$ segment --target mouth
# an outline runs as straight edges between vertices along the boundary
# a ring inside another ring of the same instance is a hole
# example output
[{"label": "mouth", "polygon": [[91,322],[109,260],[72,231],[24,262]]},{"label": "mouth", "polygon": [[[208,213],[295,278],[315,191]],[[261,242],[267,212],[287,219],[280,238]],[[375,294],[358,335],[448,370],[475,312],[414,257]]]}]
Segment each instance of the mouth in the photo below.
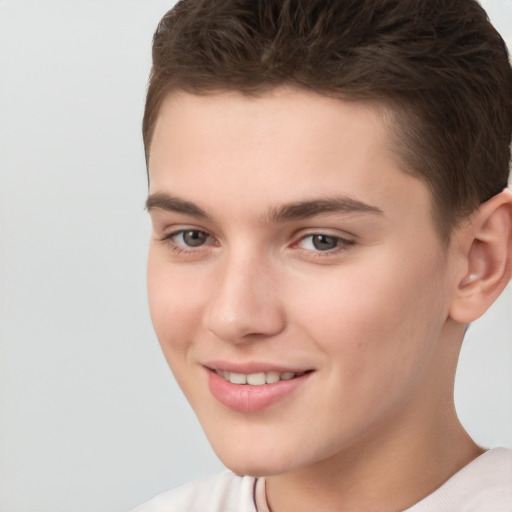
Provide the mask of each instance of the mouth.
[{"label": "mouth", "polygon": [[293,372],[289,371],[281,372],[274,371],[250,373],[249,374],[230,372],[223,370],[213,370],[218,375],[225,379],[227,381],[233,384],[240,385],[261,386],[267,384],[273,384],[282,381],[289,381],[312,371],[311,370],[300,372]]},{"label": "mouth", "polygon": [[235,372],[217,368],[207,368],[209,390],[215,399],[223,405],[234,411],[248,413],[260,411],[283,399],[294,394],[309,378],[314,372],[313,370],[299,371],[263,371],[247,373]]}]

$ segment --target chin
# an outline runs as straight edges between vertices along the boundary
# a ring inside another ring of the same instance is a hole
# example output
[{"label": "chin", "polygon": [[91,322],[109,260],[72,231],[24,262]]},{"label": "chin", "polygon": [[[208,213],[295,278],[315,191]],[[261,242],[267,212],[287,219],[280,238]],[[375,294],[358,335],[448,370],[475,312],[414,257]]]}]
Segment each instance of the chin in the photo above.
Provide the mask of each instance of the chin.
[{"label": "chin", "polygon": [[235,442],[226,447],[225,443],[218,443],[212,442],[212,446],[215,452],[221,461],[225,466],[236,474],[242,476],[246,475],[256,477],[269,476],[273,476],[289,472],[300,467],[302,463],[294,457],[287,454],[287,449],[283,446],[276,449],[276,443],[269,446],[264,443],[253,442],[249,443]]},{"label": "chin", "polygon": [[253,460],[244,460],[239,456],[229,458],[221,458],[221,460],[226,467],[236,474],[240,476],[265,477],[273,476],[289,472],[292,468],[285,464],[279,464],[267,461]]}]

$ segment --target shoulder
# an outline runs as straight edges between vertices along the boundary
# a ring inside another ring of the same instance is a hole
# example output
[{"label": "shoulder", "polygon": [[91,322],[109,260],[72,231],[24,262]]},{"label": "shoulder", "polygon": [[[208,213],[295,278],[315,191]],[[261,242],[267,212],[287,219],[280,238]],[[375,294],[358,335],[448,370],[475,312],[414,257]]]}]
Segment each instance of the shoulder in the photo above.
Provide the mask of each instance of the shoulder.
[{"label": "shoulder", "polygon": [[454,510],[461,512],[512,512],[512,450],[505,448],[494,448],[480,456],[457,473],[435,492],[411,508],[406,512],[450,512]]},{"label": "shoulder", "polygon": [[149,502],[138,507],[131,512],[255,512],[254,499],[254,488],[256,479],[252,477],[240,477],[231,472],[227,471],[223,473],[202,478],[160,495]]}]

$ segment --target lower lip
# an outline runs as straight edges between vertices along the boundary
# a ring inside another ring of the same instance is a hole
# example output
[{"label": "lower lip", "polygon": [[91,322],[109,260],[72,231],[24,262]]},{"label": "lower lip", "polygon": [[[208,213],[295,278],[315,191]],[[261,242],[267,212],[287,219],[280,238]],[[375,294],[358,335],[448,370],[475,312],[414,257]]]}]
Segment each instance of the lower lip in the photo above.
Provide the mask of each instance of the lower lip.
[{"label": "lower lip", "polygon": [[311,373],[307,373],[289,380],[283,380],[275,383],[256,386],[254,385],[244,385],[234,384],[228,381],[211,370],[207,370],[208,374],[208,382],[210,391],[217,400],[225,406],[234,411],[247,413],[260,411],[283,399],[292,393],[298,388],[310,377]]}]

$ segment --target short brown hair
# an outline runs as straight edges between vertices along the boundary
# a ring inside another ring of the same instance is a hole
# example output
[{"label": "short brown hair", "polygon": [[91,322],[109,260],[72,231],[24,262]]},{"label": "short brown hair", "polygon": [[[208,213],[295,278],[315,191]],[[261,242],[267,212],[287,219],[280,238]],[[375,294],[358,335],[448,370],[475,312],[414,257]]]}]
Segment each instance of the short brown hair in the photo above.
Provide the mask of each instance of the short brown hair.
[{"label": "short brown hair", "polygon": [[182,0],[163,17],[154,35],[153,60],[143,123],[143,134],[147,160],[153,131],[162,101],[170,92],[179,90],[199,94],[233,90],[256,95],[283,85],[289,85],[348,100],[374,101],[389,108],[393,115],[397,154],[405,170],[423,178],[433,193],[435,222],[443,238],[448,239],[451,230],[458,221],[506,186],[510,168],[510,146],[512,127],[512,73],[505,44],[489,21],[483,8],[474,0]]}]

